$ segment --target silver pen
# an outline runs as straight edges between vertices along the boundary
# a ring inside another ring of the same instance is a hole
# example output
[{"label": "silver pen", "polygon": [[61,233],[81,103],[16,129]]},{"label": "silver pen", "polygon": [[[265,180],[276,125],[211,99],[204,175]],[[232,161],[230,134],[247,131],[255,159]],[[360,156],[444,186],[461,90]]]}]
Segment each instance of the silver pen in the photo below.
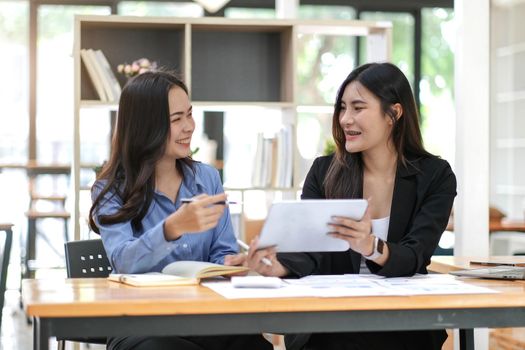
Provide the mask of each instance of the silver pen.
[{"label": "silver pen", "polygon": [[[237,239],[237,242],[241,248],[245,249],[247,251],[250,249],[249,245],[242,241],[243,240]],[[261,260],[262,263],[270,267],[273,266],[272,262],[267,258],[265,257],[264,256]]]},{"label": "silver pen", "polygon": [[[212,204],[217,205],[230,205],[241,204],[241,202],[231,201],[219,201]],[[193,202],[198,200],[199,199],[187,198],[183,198],[179,201],[181,201],[181,204],[185,204]]]}]

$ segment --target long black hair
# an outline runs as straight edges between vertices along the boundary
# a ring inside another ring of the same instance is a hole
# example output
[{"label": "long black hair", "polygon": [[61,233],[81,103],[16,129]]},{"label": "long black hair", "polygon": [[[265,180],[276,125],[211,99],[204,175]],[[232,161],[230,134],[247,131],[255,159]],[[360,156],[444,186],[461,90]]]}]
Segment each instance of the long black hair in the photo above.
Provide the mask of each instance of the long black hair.
[{"label": "long black hair", "polygon": [[[89,215],[89,227],[99,234],[99,230],[94,219],[98,208],[103,203],[105,194],[111,191],[113,195],[119,196],[123,204],[117,212],[109,215],[102,215],[98,217],[100,224],[111,224],[131,220],[133,227],[137,229],[141,228],[141,221],[146,214],[153,198],[155,183],[155,166],[158,160],[164,155],[167,141],[170,134],[169,110],[168,93],[173,88],[180,88],[188,95],[188,90],[185,84],[173,74],[168,72],[159,71],[143,73],[130,80],[123,89],[120,98],[116,129],[113,136],[110,160],[104,165],[98,178],[106,181],[104,187],[93,202]],[[193,162],[189,156],[174,162],[178,170],[183,177],[182,163],[189,165],[193,170]]]},{"label": "long black hair", "polygon": [[[362,198],[363,172],[364,167],[361,152],[351,153],[346,150],[345,145],[346,141],[344,131],[340,124],[340,117],[342,98],[346,87],[355,80],[361,84],[380,100],[382,111],[392,120],[393,124],[391,139],[397,153],[398,162],[407,167],[407,155],[417,156],[427,156],[431,154],[424,149],[419,123],[418,114],[414,97],[408,80],[399,68],[390,63],[369,63],[358,67],[350,73],[339,88],[336,99],[332,122],[332,133],[336,146],[336,150],[324,181],[325,197],[330,198]],[[397,112],[393,109],[393,105],[398,103],[402,106],[403,114],[397,118]]]}]

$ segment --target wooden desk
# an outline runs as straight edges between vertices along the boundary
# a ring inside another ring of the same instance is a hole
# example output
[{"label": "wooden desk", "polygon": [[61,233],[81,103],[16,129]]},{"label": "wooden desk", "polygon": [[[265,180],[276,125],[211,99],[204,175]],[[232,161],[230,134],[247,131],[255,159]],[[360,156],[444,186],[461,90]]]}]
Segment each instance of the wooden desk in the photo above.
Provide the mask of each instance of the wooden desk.
[{"label": "wooden desk", "polygon": [[428,268],[429,271],[440,273],[447,273],[451,271],[466,269],[480,268],[484,267],[482,265],[470,264],[470,261],[481,261],[502,262],[525,263],[525,256],[491,256],[490,258],[484,257],[466,257],[444,256],[432,256],[431,263]]},{"label": "wooden desk", "polygon": [[30,160],[25,164],[0,164],[0,171],[3,169],[23,169],[27,171],[28,175],[49,174],[69,174],[71,171],[71,165],[65,164],[41,164],[34,160]]},{"label": "wooden desk", "polygon": [[154,288],[135,288],[101,279],[75,279],[41,280],[24,280],[22,298],[27,314],[33,318],[34,336],[34,349],[48,349],[48,340],[50,336],[71,337],[88,337],[138,335],[151,336],[188,335],[243,334],[266,332],[277,333],[402,330],[459,328],[461,349],[474,349],[473,328],[482,327],[508,327],[525,325],[525,285],[503,281],[485,281],[477,280],[472,283],[496,289],[502,293],[486,295],[467,295],[321,298],[243,299],[229,300],[202,286],[189,286]]},{"label": "wooden desk", "polygon": [[13,224],[9,223],[0,223],[0,231],[11,231]]},{"label": "wooden desk", "polygon": [[[525,232],[525,221],[490,221],[489,224],[489,233],[502,231],[505,232],[515,231],[520,232]],[[449,222],[447,226],[446,230],[450,231],[454,231],[454,227],[453,222]]]},{"label": "wooden desk", "polygon": [[[4,169],[21,169],[26,170],[27,174],[31,176],[45,174],[58,175],[71,173],[71,165],[62,163],[59,164],[55,163],[47,163],[49,164],[40,163],[34,160],[30,160],[24,164],[8,164],[0,163],[0,172]],[[101,165],[99,164],[90,163],[86,163],[81,165],[81,169],[92,169]]]},{"label": "wooden desk", "polygon": [[512,231],[525,232],[525,222],[523,221],[504,221],[500,222],[494,222],[490,223],[489,228],[490,232],[503,231]]},{"label": "wooden desk", "polygon": [[[470,264],[470,261],[481,261],[502,262],[525,263],[525,256],[491,256],[490,258],[470,257],[438,256],[434,256],[429,267],[429,271],[441,273],[447,273],[456,270],[474,268],[480,268],[485,266],[474,264]],[[523,328],[504,328],[500,329],[496,328],[491,330],[490,335],[490,346],[499,349],[525,349],[525,334]],[[525,281],[515,281],[513,283],[525,286]]]}]

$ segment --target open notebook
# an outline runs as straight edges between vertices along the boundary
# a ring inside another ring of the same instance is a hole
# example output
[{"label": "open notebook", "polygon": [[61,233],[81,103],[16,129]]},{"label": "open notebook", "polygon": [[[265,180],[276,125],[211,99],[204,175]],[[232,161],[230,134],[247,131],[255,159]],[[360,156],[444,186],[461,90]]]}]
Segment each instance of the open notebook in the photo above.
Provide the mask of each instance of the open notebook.
[{"label": "open notebook", "polygon": [[107,278],[112,281],[128,284],[134,286],[164,286],[187,285],[198,284],[200,279],[219,276],[228,276],[246,272],[250,268],[242,266],[227,266],[208,262],[196,261],[177,261],[171,263],[164,267],[161,273],[157,272],[140,274],[112,274]]}]

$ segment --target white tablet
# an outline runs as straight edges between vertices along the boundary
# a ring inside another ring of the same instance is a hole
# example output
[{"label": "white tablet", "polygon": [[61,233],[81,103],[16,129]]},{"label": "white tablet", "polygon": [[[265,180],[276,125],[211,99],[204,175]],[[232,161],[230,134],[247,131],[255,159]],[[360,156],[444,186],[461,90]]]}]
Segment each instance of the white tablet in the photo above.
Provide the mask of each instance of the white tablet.
[{"label": "white tablet", "polygon": [[363,198],[338,200],[302,200],[274,202],[270,208],[267,218],[262,228],[258,244],[260,248],[275,246],[278,252],[308,252],[331,251],[345,251],[349,249],[349,244],[345,241],[326,235],[330,230],[326,223],[333,222],[331,216],[342,216],[357,220],[362,220],[368,204]]}]

